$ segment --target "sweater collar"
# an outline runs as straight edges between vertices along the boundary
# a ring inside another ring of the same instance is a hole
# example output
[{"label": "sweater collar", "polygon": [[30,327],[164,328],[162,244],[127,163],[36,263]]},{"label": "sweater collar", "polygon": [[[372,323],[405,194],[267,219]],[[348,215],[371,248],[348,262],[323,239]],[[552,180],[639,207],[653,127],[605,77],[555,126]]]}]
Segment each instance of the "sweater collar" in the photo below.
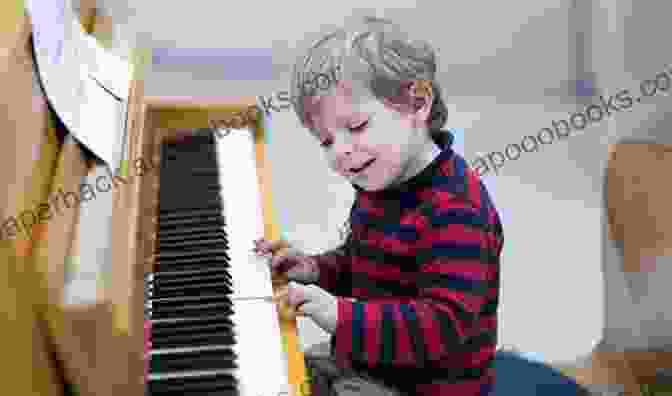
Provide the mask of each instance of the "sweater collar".
[{"label": "sweater collar", "polygon": [[387,198],[392,198],[409,191],[419,191],[433,184],[434,177],[440,170],[440,165],[444,162],[452,158],[453,154],[452,145],[454,141],[454,135],[448,130],[442,130],[441,133],[433,134],[432,138],[442,151],[439,154],[432,162],[416,175],[402,183],[379,191],[369,192],[354,184],[352,184],[355,189],[358,193],[367,193],[374,197]]}]

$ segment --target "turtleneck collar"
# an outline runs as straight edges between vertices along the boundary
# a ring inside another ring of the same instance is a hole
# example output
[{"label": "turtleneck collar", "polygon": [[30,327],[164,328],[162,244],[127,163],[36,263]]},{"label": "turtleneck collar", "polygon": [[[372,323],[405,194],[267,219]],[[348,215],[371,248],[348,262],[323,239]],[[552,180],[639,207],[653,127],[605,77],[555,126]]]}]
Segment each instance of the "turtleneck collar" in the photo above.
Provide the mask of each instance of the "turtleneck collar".
[{"label": "turtleneck collar", "polygon": [[419,191],[426,187],[431,186],[433,177],[437,172],[441,163],[451,158],[453,154],[452,145],[454,141],[454,135],[448,130],[442,130],[440,133],[432,134],[432,139],[442,151],[439,154],[432,162],[416,175],[402,183],[379,191],[369,192],[354,184],[352,184],[355,189],[358,193],[366,193],[376,197],[388,199],[397,197],[401,194],[411,191]]}]

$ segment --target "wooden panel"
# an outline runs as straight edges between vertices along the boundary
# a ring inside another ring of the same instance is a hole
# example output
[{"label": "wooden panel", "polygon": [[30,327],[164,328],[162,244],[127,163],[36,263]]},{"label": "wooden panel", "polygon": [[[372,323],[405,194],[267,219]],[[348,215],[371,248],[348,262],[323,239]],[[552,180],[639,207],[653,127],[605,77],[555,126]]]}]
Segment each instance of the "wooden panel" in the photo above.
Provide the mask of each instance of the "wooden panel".
[{"label": "wooden panel", "polygon": [[[672,256],[672,211],[669,206],[672,201],[672,186],[670,174],[672,167],[672,145],[645,143],[625,143],[611,146],[607,175],[607,201],[610,237],[622,243],[624,258],[622,270],[626,272],[637,272],[656,271],[650,265],[655,257]],[[663,367],[672,369],[672,352],[652,351],[629,351],[622,353],[622,359],[626,360],[633,374],[640,383],[650,383],[655,377],[656,370]]]},{"label": "wooden panel", "polygon": [[605,352],[596,349],[585,366],[573,368],[565,373],[575,379],[577,383],[590,387],[592,385],[599,385],[618,384],[622,386],[624,392],[621,396],[641,396],[639,384],[631,369],[627,360],[622,352]]},{"label": "wooden panel", "polygon": [[[212,101],[200,101],[196,98],[191,98],[184,100],[171,100],[163,98],[152,98],[148,100],[147,119],[150,125],[147,129],[152,134],[161,134],[161,139],[171,140],[175,139],[179,129],[187,129],[211,127],[213,121],[230,118],[232,114],[248,114],[251,106],[256,107],[256,97],[242,98],[239,102],[229,101],[216,102]],[[280,235],[273,211],[272,204],[270,178],[270,167],[265,153],[264,136],[265,131],[261,122],[257,122],[255,126],[255,139],[256,159],[261,197],[263,204],[262,210],[264,219],[264,236],[269,239],[278,239]],[[283,340],[283,346],[287,355],[289,382],[293,388],[295,396],[309,396],[305,389],[306,375],[303,352],[299,349],[296,320],[287,320],[282,318],[278,312]],[[277,289],[281,285],[275,284],[273,289]],[[257,114],[261,114],[261,110],[257,109]],[[154,218],[157,214],[151,214]],[[156,153],[151,155],[156,157]]]},{"label": "wooden panel", "polygon": [[672,167],[672,146],[656,144],[620,144],[612,147],[607,173],[607,199],[610,236],[613,240],[622,241],[625,256],[623,270],[627,272],[646,271],[646,257],[667,256],[672,255],[672,211],[669,206],[672,201],[672,183],[670,183],[670,171]]},{"label": "wooden panel", "polygon": [[37,204],[46,200],[59,147],[54,131],[49,122],[49,115],[44,96],[40,91],[29,41],[31,30],[30,18],[23,11],[23,2],[17,1],[0,2],[0,113],[0,130],[3,136],[3,143],[0,147],[0,182],[3,192],[0,196],[0,219],[2,223],[0,242],[0,325],[3,333],[2,350],[6,352],[6,358],[0,364],[0,370],[3,374],[3,393],[19,395],[63,395],[62,379],[56,363],[53,359],[53,350],[45,322],[41,320],[41,311],[46,300],[46,291],[39,279],[33,256],[33,241],[43,238],[43,224],[38,224],[27,230],[29,235],[12,229],[11,219],[18,219],[22,214],[26,216],[36,209]]},{"label": "wooden panel", "polygon": [[129,167],[133,165],[133,158],[142,157],[143,141],[146,137],[143,133],[143,110],[142,97],[145,89],[142,80],[133,80],[129,100],[128,128],[127,161],[122,167],[121,177],[125,180],[123,187],[114,190],[113,216],[112,221],[112,285],[110,295],[114,343],[109,348],[120,348],[122,355],[117,354],[119,360],[119,369],[124,368],[127,380],[123,388],[130,395],[142,395],[144,391],[144,341],[143,337],[144,317],[144,290],[143,273],[137,264],[142,261],[139,253],[141,244],[138,236],[142,235],[140,220],[142,216],[140,208],[141,179],[129,174]]}]

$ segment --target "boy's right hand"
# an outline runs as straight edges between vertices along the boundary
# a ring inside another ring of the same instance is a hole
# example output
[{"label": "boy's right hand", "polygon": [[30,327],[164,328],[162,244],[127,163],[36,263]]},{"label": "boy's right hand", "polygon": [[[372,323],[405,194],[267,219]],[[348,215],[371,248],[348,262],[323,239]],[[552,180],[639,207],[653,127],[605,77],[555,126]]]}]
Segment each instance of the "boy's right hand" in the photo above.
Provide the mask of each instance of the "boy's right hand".
[{"label": "boy's right hand", "polygon": [[282,273],[290,280],[296,281],[302,283],[316,283],[319,278],[319,269],[315,260],[289,244],[285,240],[271,241],[264,238],[254,241],[255,247],[253,251],[260,255],[270,255],[270,259],[269,263],[272,273],[272,278]]}]

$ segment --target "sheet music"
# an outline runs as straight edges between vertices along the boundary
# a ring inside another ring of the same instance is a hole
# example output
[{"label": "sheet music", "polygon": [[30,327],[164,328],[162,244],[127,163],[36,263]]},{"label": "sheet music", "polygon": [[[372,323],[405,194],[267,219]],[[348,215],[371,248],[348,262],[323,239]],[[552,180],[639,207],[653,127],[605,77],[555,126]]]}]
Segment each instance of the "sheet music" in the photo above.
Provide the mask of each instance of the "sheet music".
[{"label": "sheet music", "polygon": [[100,47],[95,39],[85,33],[73,9],[70,0],[50,1],[26,0],[26,6],[31,16],[36,57],[40,78],[45,89],[45,93],[54,110],[72,135],[89,149],[115,173],[119,168],[126,128],[126,113],[131,74],[132,70],[130,64]]}]

